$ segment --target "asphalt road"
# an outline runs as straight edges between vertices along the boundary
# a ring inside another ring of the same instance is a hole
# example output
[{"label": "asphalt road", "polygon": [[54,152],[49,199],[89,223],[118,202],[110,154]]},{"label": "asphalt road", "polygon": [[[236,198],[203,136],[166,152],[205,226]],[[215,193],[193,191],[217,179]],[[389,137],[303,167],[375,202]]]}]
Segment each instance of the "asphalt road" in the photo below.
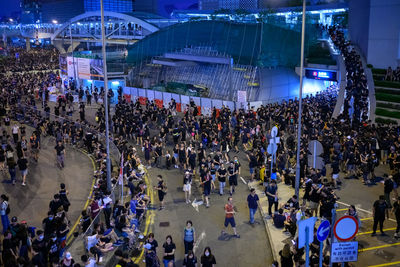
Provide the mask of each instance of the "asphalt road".
[{"label": "asphalt road", "polygon": [[[9,200],[11,211],[9,217],[17,216],[19,221],[26,220],[29,225],[42,229],[42,221],[47,215],[49,202],[53,199],[53,195],[57,193],[60,189],[60,183],[65,183],[69,193],[68,197],[71,203],[68,215],[71,222],[71,228],[79,216],[88,197],[92,182],[93,170],[92,164],[89,158],[84,154],[66,145],[66,151],[65,168],[61,170],[56,166],[55,153],[55,139],[50,137],[42,138],[42,148],[40,151],[38,163],[30,161],[28,167],[28,173],[26,181],[27,185],[23,188],[21,177],[17,167],[17,182],[15,186],[3,181],[9,179],[8,172],[1,173],[0,177],[3,182],[0,185],[0,192],[4,193],[9,196]],[[27,139],[30,137],[32,129],[27,126]]]}]

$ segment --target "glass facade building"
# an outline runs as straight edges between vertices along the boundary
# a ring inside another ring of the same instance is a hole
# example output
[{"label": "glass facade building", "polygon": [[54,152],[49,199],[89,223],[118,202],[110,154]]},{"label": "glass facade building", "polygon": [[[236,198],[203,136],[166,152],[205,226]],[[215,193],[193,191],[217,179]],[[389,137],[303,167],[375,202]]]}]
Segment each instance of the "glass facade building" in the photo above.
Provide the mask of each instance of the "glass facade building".
[{"label": "glass facade building", "polygon": [[[123,12],[132,12],[133,10],[133,0],[104,0],[104,11]],[[96,11],[100,10],[100,1],[98,0],[84,0],[84,8],[86,12],[92,11]]]}]

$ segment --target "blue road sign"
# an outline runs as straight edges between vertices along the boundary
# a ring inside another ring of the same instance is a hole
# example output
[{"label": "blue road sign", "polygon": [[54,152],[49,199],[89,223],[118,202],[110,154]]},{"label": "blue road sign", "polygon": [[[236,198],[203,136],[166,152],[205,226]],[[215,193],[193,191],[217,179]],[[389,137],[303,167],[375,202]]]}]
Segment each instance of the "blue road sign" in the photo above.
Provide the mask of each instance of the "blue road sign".
[{"label": "blue road sign", "polygon": [[319,226],[317,232],[317,239],[321,242],[322,242],[328,237],[330,230],[330,222],[328,220],[324,220]]}]

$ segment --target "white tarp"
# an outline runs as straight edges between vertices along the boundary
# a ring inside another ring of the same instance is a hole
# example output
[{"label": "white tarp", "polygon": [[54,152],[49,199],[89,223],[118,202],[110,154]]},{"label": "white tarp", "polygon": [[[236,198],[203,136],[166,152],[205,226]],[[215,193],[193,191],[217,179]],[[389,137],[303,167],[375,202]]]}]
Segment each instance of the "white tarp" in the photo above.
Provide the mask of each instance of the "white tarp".
[{"label": "white tarp", "polygon": [[147,96],[149,101],[151,101],[155,99],[154,92],[155,91],[147,89]]},{"label": "white tarp", "polygon": [[202,109],[202,114],[206,115],[210,115],[212,112],[212,104],[211,99],[207,98],[203,98],[201,99]]},{"label": "white tarp", "polygon": [[154,91],[155,96],[153,97],[156,99],[163,101],[163,92],[158,91]]},{"label": "white tarp", "polygon": [[146,89],[144,89],[138,88],[138,96],[141,97],[146,97]]},{"label": "white tarp", "polygon": [[165,105],[169,105],[168,104],[171,100],[171,93],[165,92],[163,94],[163,102]]},{"label": "white tarp", "polygon": [[213,99],[212,102],[212,106],[216,108],[217,109],[221,109],[223,104],[223,101],[221,100],[217,100]]},{"label": "white tarp", "polygon": [[229,108],[230,110],[234,110],[235,106],[233,101],[223,101],[223,105]]}]

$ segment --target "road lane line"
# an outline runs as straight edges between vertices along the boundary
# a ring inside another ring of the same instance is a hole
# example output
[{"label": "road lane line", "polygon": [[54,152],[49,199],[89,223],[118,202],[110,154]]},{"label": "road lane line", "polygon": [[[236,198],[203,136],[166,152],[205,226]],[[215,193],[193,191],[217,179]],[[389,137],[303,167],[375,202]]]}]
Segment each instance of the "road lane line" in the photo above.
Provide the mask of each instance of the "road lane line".
[{"label": "road lane line", "polygon": [[395,261],[397,262],[392,262],[381,264],[375,265],[371,265],[368,267],[379,267],[390,266],[398,264],[400,264],[400,261]]},{"label": "road lane line", "polygon": [[336,211],[347,211],[348,209],[349,208],[345,208],[341,209],[336,209]]},{"label": "road lane line", "polygon": [[[374,231],[371,231],[367,232],[361,232],[356,235],[358,236],[359,235],[372,234],[373,232]],[[396,227],[392,228],[382,229],[385,231],[391,231],[396,230]]]},{"label": "road lane line", "polygon": [[373,250],[374,250],[382,248],[393,247],[391,246],[396,246],[400,245],[400,242],[399,242],[397,243],[396,243],[384,245],[373,247],[366,248],[357,250],[360,252],[368,251]]},{"label": "road lane line", "polygon": [[[146,218],[145,229],[143,232],[143,236],[146,237],[148,234],[148,230],[149,232],[150,225],[153,225],[154,221],[155,214],[153,210],[147,210]],[[150,180],[148,176],[148,174],[147,170],[145,170],[145,174],[144,179],[145,177],[145,182],[148,186],[147,187],[147,193],[150,197],[150,203],[154,203],[154,198],[153,191]],[[133,261],[134,259],[134,263],[138,264],[141,258],[142,258],[144,254],[144,250],[143,248],[139,256],[135,259],[135,257],[132,258]]]},{"label": "road lane line", "polygon": [[240,177],[240,178],[244,184],[247,184],[243,177]]},{"label": "road lane line", "polygon": [[369,217],[360,219],[362,221],[368,220],[372,220],[374,218],[372,217]]},{"label": "road lane line", "polygon": [[[73,234],[75,229],[78,225],[79,224],[82,217],[82,215],[80,215],[71,229],[67,235],[66,240],[66,245],[68,246],[74,239],[74,238]],[[88,206],[92,196],[95,183],[96,179],[94,177],[92,180],[91,190],[90,190],[88,199],[87,199],[85,204],[83,210],[86,210]],[[79,151],[84,154],[91,160],[94,172],[95,170],[96,172],[96,166],[94,161],[92,157],[88,154],[78,149],[78,151]]]}]

